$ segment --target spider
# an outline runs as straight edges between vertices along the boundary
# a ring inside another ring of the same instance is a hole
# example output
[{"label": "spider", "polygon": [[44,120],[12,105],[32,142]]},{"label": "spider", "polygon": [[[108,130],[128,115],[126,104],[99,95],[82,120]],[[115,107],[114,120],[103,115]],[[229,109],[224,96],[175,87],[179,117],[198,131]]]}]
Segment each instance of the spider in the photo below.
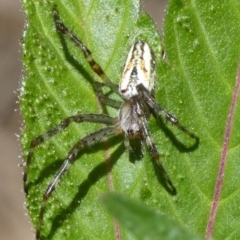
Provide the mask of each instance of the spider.
[{"label": "spider", "polygon": [[[68,29],[60,19],[57,9],[54,6],[53,11],[54,21],[56,26],[56,30],[74,43],[82,52],[86,60],[92,69],[102,80],[102,82],[95,82],[96,91],[102,103],[119,110],[118,116],[114,118],[108,115],[90,113],[71,116],[61,121],[58,125],[39,136],[30,143],[30,147],[25,168],[24,181],[24,187],[27,195],[27,176],[28,170],[35,148],[45,141],[69,126],[73,122],[77,123],[88,122],[105,124],[106,126],[96,131],[89,134],[78,141],[67,154],[66,158],[61,167],[53,179],[44,192],[36,231],[36,239],[40,239],[41,228],[43,221],[47,201],[55,189],[61,178],[66,172],[77,156],[80,150],[93,145],[112,135],[124,134],[124,145],[130,152],[132,149],[131,144],[131,140],[138,139],[146,144],[148,150],[151,157],[156,163],[167,185],[175,192],[175,188],[159,159],[159,153],[152,138],[148,125],[148,120],[152,114],[158,120],[160,116],[173,124],[192,138],[198,141],[198,137],[180,124],[178,120],[159,104],[154,100],[155,74],[156,60],[153,52],[148,43],[141,40],[136,41],[131,48],[128,54],[120,82],[118,86],[111,82],[99,64],[93,58],[91,52],[75,34]],[[103,93],[103,87],[108,87],[114,93],[119,95],[122,99],[123,103],[112,99]]]}]

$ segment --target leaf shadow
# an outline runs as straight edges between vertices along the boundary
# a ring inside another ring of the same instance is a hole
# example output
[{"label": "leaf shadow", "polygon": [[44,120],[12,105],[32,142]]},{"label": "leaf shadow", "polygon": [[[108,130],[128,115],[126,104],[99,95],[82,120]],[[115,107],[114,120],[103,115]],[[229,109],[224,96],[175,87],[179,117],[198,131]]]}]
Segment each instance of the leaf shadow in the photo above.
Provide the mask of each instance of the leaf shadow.
[{"label": "leaf shadow", "polygon": [[162,174],[162,170],[160,169],[158,165],[155,160],[151,158],[151,162],[152,162],[154,168],[155,174],[157,177],[158,182],[159,182],[170,195],[175,196],[177,195],[177,190],[173,184],[173,186],[169,185],[165,177],[164,178],[164,174]]},{"label": "leaf shadow", "polygon": [[173,144],[178,150],[178,151],[182,153],[187,152],[192,152],[198,149],[200,142],[199,138],[195,139],[194,138],[194,143],[190,146],[187,145],[180,141],[176,136],[176,134],[171,131],[170,128],[168,128],[166,123],[160,118],[158,118],[157,121],[157,123],[160,128],[163,132],[166,137],[170,139],[170,140]]}]

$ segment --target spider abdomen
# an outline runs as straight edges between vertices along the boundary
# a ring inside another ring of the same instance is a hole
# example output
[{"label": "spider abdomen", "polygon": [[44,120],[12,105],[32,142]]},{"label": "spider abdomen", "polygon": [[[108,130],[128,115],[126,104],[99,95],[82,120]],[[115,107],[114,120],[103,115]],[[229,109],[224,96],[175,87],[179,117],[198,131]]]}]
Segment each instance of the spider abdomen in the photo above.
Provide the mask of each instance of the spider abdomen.
[{"label": "spider abdomen", "polygon": [[136,86],[142,84],[149,92],[153,92],[155,81],[155,58],[153,52],[148,44],[142,41],[137,41],[131,48],[128,54],[124,69],[121,80],[119,86],[119,92],[124,99],[128,100],[134,96],[138,95],[138,92]]}]

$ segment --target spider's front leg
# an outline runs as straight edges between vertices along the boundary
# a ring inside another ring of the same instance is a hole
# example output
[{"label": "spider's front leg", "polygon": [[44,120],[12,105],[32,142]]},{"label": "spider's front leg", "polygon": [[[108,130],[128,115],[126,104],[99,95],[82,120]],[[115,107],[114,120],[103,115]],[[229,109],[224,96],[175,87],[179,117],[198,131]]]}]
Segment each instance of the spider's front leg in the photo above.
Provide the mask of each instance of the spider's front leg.
[{"label": "spider's front leg", "polygon": [[146,88],[141,84],[140,83],[137,87],[139,95],[142,97],[149,107],[154,113],[154,117],[155,116],[159,117],[159,115],[163,117],[177,127],[182,131],[186,133],[190,137],[195,139],[198,145],[199,139],[195,134],[191,132],[180,123],[176,117],[175,117],[171,114],[159,104],[152,98]]},{"label": "spider's front leg", "polygon": [[66,158],[57,174],[55,176],[51,183],[49,184],[44,193],[43,196],[37,227],[36,232],[36,239],[40,239],[41,229],[45,210],[47,201],[57,186],[60,180],[64,174],[69,168],[78,155],[79,151],[86,147],[92,146],[98,142],[103,140],[103,139],[112,135],[121,134],[118,124],[117,125],[105,127],[90,134],[78,141],[75,145],[69,152]]},{"label": "spider's front leg", "polygon": [[110,81],[110,80],[104,72],[100,65],[93,59],[91,51],[87,48],[79,38],[65,26],[65,24],[61,22],[56,6],[54,6],[53,10],[53,14],[56,27],[57,31],[61,33],[70,40],[81,50],[93,71],[98,75],[113,92],[119,95],[118,88],[119,87]]}]

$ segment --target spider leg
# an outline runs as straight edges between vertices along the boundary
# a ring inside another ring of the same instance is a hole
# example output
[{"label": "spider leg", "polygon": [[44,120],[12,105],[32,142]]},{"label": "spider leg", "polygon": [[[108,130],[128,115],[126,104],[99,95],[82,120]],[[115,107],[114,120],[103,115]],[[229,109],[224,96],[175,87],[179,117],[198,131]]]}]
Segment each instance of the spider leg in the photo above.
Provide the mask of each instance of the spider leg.
[{"label": "spider leg", "polygon": [[101,82],[95,82],[95,88],[100,101],[105,104],[113,108],[118,109],[121,107],[122,103],[122,102],[112,99],[109,97],[105,95],[104,96],[103,90],[103,86],[104,88],[105,84]]},{"label": "spider leg", "polygon": [[160,115],[180,129],[182,131],[192,138],[197,139],[195,140],[199,141],[199,139],[195,134],[191,132],[180,123],[176,117],[175,117],[171,114],[159,104],[152,98],[146,88],[142,85],[138,85],[137,87],[140,95],[141,95],[147,104],[157,117]]},{"label": "spider leg", "polygon": [[55,20],[56,29],[70,40],[83,52],[84,56],[88,62],[92,69],[106,84],[112,91],[119,95],[118,88],[118,86],[111,82],[109,78],[108,78],[99,64],[93,59],[91,51],[87,48],[79,38],[64,25],[61,21],[57,10],[55,5],[54,9],[53,7],[54,22]]},{"label": "spider leg", "polygon": [[72,122],[78,123],[85,122],[102,123],[104,124],[111,125],[115,124],[115,119],[107,115],[101,114],[77,114],[79,115],[71,116],[61,121],[61,123],[56,126],[52,129],[39,136],[30,143],[30,149],[27,156],[27,160],[25,166],[23,179],[24,181],[24,190],[26,194],[28,194],[27,183],[27,178],[28,170],[33,154],[35,148],[49,138],[68,127]]},{"label": "spider leg", "polygon": [[155,144],[152,138],[149,127],[148,126],[147,119],[144,113],[143,108],[144,110],[144,105],[141,99],[137,98],[136,97],[135,102],[137,109],[137,113],[140,121],[141,131],[142,129],[143,138],[145,141],[149,152],[152,158],[153,159],[154,159],[162,175],[172,192],[176,192],[176,189],[173,184],[169,177],[160,160],[160,156]]},{"label": "spider leg", "polygon": [[44,215],[45,210],[47,201],[49,197],[50,197],[57,186],[59,182],[62,177],[67,171],[73,162],[76,158],[80,150],[81,150],[86,147],[93,145],[107,137],[112,136],[110,135],[120,134],[121,132],[119,128],[118,123],[117,125],[105,127],[90,134],[79,140],[69,152],[59,171],[57,173],[52,181],[48,186],[44,192],[41,206],[36,233],[36,239],[40,239],[40,233]]}]

